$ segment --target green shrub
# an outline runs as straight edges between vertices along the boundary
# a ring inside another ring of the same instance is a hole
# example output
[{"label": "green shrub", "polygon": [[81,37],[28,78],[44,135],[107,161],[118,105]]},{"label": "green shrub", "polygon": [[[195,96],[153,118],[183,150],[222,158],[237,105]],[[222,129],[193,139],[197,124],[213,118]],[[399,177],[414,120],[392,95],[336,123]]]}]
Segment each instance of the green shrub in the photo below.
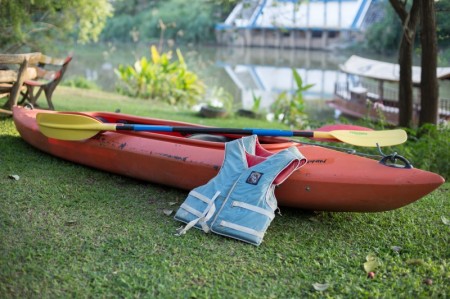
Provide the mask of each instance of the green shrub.
[{"label": "green shrub", "polygon": [[275,101],[271,106],[271,109],[274,115],[275,120],[277,120],[285,124],[299,128],[307,126],[307,115],[305,111],[305,105],[303,96],[303,92],[304,92],[311,88],[315,84],[304,85],[301,77],[295,69],[292,69],[293,74],[297,87],[293,94],[289,94],[285,91],[279,94]]},{"label": "green shrub", "polygon": [[447,179],[450,178],[450,128],[447,126],[426,125],[418,129],[412,130],[408,130],[408,142],[401,146],[399,153],[403,154],[416,168],[425,169],[439,174]]},{"label": "green shrub", "polygon": [[164,32],[164,39],[170,39],[179,42],[187,43],[210,42],[214,41],[214,25],[220,21],[216,12],[220,10],[213,1],[195,1],[171,0],[169,1],[161,1],[157,8],[143,12],[145,16],[146,21],[139,24],[138,29],[142,37],[148,37],[159,38],[162,30]]},{"label": "green shrub", "polygon": [[64,86],[74,87],[77,88],[94,90],[98,90],[99,88],[96,84],[96,83],[85,78],[80,76],[78,76],[71,78],[63,81],[61,84]]},{"label": "green shrub", "polygon": [[171,61],[172,55],[171,51],[160,54],[154,45],[151,48],[152,57],[150,61],[144,56],[133,65],[120,65],[115,71],[119,78],[117,88],[120,93],[131,96],[148,99],[154,99],[174,105],[191,106],[199,102],[205,93],[205,88],[203,83],[194,72],[189,71],[180,50],[176,50],[178,60]]},{"label": "green shrub", "polygon": [[[219,1],[199,0],[195,1],[173,0],[167,0],[165,1],[114,1],[115,14],[113,18],[108,19],[105,29],[102,33],[101,37],[103,41],[117,41],[128,42],[138,40],[145,43],[162,37],[163,40],[170,40],[182,43],[215,42],[214,26],[225,19],[237,1],[233,0]],[[136,39],[132,38],[130,32],[136,32]]]},{"label": "green shrub", "polygon": [[138,22],[141,18],[135,16],[127,15],[118,15],[108,21],[107,24],[101,35],[102,40],[107,41],[132,42],[132,38],[130,33],[136,25],[137,26]]}]

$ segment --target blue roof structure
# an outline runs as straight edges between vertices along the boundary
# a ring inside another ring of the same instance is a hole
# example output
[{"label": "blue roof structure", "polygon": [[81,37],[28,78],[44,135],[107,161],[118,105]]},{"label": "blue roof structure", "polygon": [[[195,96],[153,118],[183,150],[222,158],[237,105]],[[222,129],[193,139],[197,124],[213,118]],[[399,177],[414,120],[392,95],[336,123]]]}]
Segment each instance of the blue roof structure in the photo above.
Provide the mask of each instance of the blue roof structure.
[{"label": "blue roof structure", "polygon": [[307,1],[291,0],[245,0],[237,4],[224,23],[217,24],[216,30],[224,30],[232,28],[247,29],[255,29],[259,28],[266,29],[305,30],[320,30],[355,31],[359,31],[363,29],[365,19],[372,4],[376,3],[378,0],[311,0]]}]

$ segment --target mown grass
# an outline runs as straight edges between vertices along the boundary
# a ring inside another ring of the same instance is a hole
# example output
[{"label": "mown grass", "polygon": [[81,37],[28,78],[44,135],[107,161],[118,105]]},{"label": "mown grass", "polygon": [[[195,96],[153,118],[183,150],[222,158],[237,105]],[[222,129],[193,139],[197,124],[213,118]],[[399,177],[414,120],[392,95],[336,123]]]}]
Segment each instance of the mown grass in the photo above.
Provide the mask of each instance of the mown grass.
[{"label": "mown grass", "polygon": [[287,128],[280,123],[269,123],[263,120],[238,117],[224,118],[215,118],[211,119],[199,117],[197,112],[184,109],[178,109],[165,103],[156,102],[149,100],[139,100],[116,94],[101,91],[72,88],[61,86],[56,91],[58,94],[53,102],[59,111],[106,111],[113,112],[119,110],[123,113],[151,117],[185,121],[208,125],[213,125],[227,127],[243,127],[247,126],[258,127],[264,127]]},{"label": "mown grass", "polygon": [[[187,192],[111,174],[74,164],[45,154],[33,148],[21,140],[10,119],[0,120],[0,295],[4,298],[120,297],[167,298],[324,298],[444,298],[450,296],[449,247],[450,192],[448,183],[419,201],[398,210],[374,214],[350,213],[309,212],[296,209],[281,208],[282,215],[275,218],[261,246],[257,247],[195,230],[182,237],[177,237],[174,233],[180,224],[165,214],[166,210],[176,210],[186,196]],[[152,102],[140,102],[100,92],[93,93],[63,88],[55,100],[55,106],[62,110],[100,110],[113,111],[119,107],[121,112],[200,122],[192,112],[175,112],[163,106],[144,106]],[[374,279],[368,278],[363,266],[369,253],[377,256],[379,263]],[[242,119],[214,121],[210,124],[236,126],[249,121]],[[329,284],[326,290],[318,291],[312,286],[316,283]],[[257,122],[250,125],[261,126],[265,124]],[[19,175],[19,181],[9,175]]]}]

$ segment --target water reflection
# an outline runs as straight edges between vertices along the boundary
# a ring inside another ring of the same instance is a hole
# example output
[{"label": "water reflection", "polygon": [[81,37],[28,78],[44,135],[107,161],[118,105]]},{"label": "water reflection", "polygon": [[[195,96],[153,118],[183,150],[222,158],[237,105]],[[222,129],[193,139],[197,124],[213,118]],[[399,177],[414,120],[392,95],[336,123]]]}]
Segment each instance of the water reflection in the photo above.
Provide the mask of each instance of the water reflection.
[{"label": "water reflection", "polygon": [[338,64],[344,62],[347,57],[339,57],[328,52],[320,51],[315,51],[283,49],[251,48],[218,48],[216,58],[216,64],[223,69],[234,84],[237,90],[235,96],[245,109],[250,109],[253,105],[255,97],[261,97],[261,108],[267,109],[282,91],[294,92],[297,88],[292,69],[296,69],[303,81],[303,85],[312,84],[314,86],[303,93],[307,102],[306,106],[310,117],[318,119],[330,118],[334,115],[332,110],[324,103],[333,97],[335,81],[345,80],[345,75],[338,71]]},{"label": "water reflection", "polygon": [[[291,92],[297,88],[291,69],[295,68],[303,79],[304,84],[315,84],[304,95],[307,101],[307,110],[311,118],[317,118],[321,119],[334,117],[333,111],[324,102],[333,97],[334,83],[343,76],[338,70],[338,65],[347,59],[347,55],[339,56],[332,52],[267,48],[207,47],[181,49],[190,69],[198,73],[208,87],[221,86],[235,97],[237,107],[252,108],[254,96],[262,98],[261,108],[268,108],[280,92],[284,91]],[[133,45],[112,46],[108,45],[83,46],[75,51],[75,58],[67,76],[82,76],[96,83],[103,89],[109,91],[114,91],[117,78],[113,70],[120,64],[132,64],[141,57],[150,55],[148,45],[137,46]]]}]

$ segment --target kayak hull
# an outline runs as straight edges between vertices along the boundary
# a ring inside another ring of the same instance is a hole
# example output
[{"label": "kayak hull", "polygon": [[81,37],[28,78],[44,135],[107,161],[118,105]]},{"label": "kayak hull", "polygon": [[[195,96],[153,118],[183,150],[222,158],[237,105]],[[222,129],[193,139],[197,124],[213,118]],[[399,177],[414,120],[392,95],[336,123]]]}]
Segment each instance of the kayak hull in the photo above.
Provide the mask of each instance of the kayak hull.
[{"label": "kayak hull", "polygon": [[[224,143],[191,139],[176,133],[125,132],[102,132],[92,138],[81,141],[65,141],[48,138],[40,134],[35,115],[43,110],[14,107],[13,114],[16,127],[22,138],[28,143],[42,151],[67,160],[94,168],[151,182],[188,190],[204,184],[218,173],[223,160],[224,154]],[[307,164],[292,175],[276,189],[276,196],[280,205],[312,210],[329,211],[375,212],[397,209],[413,202],[428,194],[440,186],[445,181],[442,177],[433,173],[413,168],[409,169],[386,166],[374,160],[333,150],[319,146],[298,144],[282,138],[268,137],[260,139],[263,146],[269,151],[276,152],[295,144],[308,160]],[[116,113],[89,112],[80,114],[87,115],[111,122],[124,121],[131,123],[178,126],[200,126],[187,123],[140,117]],[[46,111],[44,113],[58,113]]]}]

